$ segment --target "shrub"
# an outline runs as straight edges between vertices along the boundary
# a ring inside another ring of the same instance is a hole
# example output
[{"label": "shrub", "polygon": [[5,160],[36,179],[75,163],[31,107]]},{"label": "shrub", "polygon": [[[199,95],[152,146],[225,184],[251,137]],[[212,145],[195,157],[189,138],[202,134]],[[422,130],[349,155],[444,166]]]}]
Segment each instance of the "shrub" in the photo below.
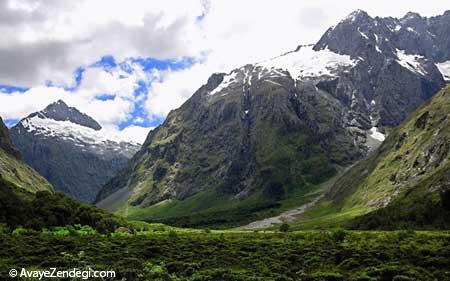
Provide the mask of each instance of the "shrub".
[{"label": "shrub", "polygon": [[33,230],[24,228],[19,226],[15,229],[14,230],[12,233],[14,235],[26,235],[34,233],[34,231]]},{"label": "shrub", "polygon": [[178,237],[178,233],[177,235],[176,231],[172,230],[170,231],[169,231],[168,235],[170,239],[176,239]]},{"label": "shrub", "polygon": [[403,281],[414,280],[416,279],[411,279],[410,277],[402,275],[398,275],[396,276],[391,280],[396,281]]},{"label": "shrub", "polygon": [[290,228],[289,224],[285,223],[284,223],[280,225],[279,230],[281,232],[288,232]]},{"label": "shrub", "polygon": [[332,230],[331,235],[332,239],[337,242],[342,242],[344,241],[347,234],[348,233],[344,230],[342,229]]},{"label": "shrub", "polygon": [[7,224],[1,223],[0,224],[0,234],[5,234],[10,232],[10,230]]},{"label": "shrub", "polygon": [[71,231],[66,227],[56,227],[52,229],[52,234],[58,236],[62,237],[67,236],[71,234]]},{"label": "shrub", "polygon": [[342,275],[340,273],[330,272],[320,272],[312,274],[313,280],[328,281],[339,281],[344,280]]},{"label": "shrub", "polygon": [[76,231],[77,234],[82,235],[93,235],[97,234],[97,232],[93,227],[85,225],[85,226],[78,227],[78,229]]},{"label": "shrub", "polygon": [[400,240],[406,239],[414,236],[415,235],[415,231],[410,229],[406,230],[403,230],[399,231],[397,235]]},{"label": "shrub", "polygon": [[166,228],[162,225],[158,226],[153,229],[153,232],[165,232],[166,230]]}]

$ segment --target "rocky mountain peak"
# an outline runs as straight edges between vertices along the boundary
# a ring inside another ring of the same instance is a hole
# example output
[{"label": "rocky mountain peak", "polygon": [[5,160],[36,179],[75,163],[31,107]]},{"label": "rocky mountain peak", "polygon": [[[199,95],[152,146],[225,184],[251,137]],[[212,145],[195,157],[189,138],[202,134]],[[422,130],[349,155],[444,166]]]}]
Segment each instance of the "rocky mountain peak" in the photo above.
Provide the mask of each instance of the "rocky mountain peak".
[{"label": "rocky mountain peak", "polygon": [[77,109],[73,107],[68,106],[64,101],[59,100],[49,105],[43,110],[36,113],[31,114],[29,117],[39,116],[40,117],[52,119],[56,121],[69,121],[76,124],[93,129],[98,131],[102,129],[101,125],[91,117],[81,112]]},{"label": "rocky mountain peak", "polygon": [[408,12],[402,19],[401,17],[401,22],[406,22],[419,19],[422,19],[422,16],[419,14],[415,12],[410,12],[412,11]]},{"label": "rocky mountain peak", "polygon": [[409,54],[419,55],[436,62],[446,61],[450,59],[448,32],[450,29],[450,23],[447,12],[443,15],[432,17],[423,17],[417,13],[409,12],[403,17],[399,19],[391,17],[377,17],[373,18],[363,11],[357,10],[346,17],[337,25],[327,30],[318,43],[314,46],[314,50],[320,50],[329,49],[337,53],[349,55],[353,58],[361,57],[373,64],[384,61],[386,65],[390,60],[398,58],[397,54],[397,49],[402,50]]},{"label": "rocky mountain peak", "polygon": [[360,9],[357,9],[348,15],[342,22],[357,22],[355,23],[371,21],[374,19],[365,11]]}]

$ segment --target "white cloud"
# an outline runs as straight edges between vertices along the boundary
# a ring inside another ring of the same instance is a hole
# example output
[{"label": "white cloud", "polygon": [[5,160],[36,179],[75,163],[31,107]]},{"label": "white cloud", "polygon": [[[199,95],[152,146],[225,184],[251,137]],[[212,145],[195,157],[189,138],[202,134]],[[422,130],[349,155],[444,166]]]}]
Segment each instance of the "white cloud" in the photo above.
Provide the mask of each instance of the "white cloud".
[{"label": "white cloud", "polygon": [[83,73],[83,78],[78,89],[79,94],[100,96],[106,94],[120,97],[128,99],[134,99],[134,91],[138,86],[138,81],[150,81],[159,77],[159,71],[145,72],[139,64],[132,62],[129,60],[124,62],[129,66],[131,73],[125,71],[119,68],[115,68],[114,70],[108,71],[100,67],[87,68]]},{"label": "white cloud", "polygon": [[53,87],[39,86],[29,90],[24,93],[17,92],[9,94],[5,93],[0,93],[0,97],[1,115],[3,119],[20,119],[26,116],[31,113],[42,109],[51,103],[59,99],[63,99],[69,95],[64,89]]},{"label": "white cloud", "polygon": [[26,86],[36,86],[48,80],[70,83],[72,78],[71,73],[76,67],[86,65],[105,55],[112,55],[119,60],[135,56],[165,58],[171,58],[195,53],[192,42],[199,33],[191,31],[196,27],[195,17],[202,13],[203,7],[198,0],[185,0],[181,3],[175,0],[157,1],[130,0],[126,1],[100,0],[84,0],[71,2],[52,0],[10,0],[0,2],[0,30],[2,34],[0,45],[0,60],[5,67],[0,68],[0,84],[10,84]]},{"label": "white cloud", "polygon": [[206,52],[206,60],[202,63],[181,71],[165,73],[161,83],[154,84],[146,104],[150,116],[165,116],[169,111],[178,107],[198,89],[208,78],[213,72],[228,72],[235,68],[249,63],[258,62],[296,48],[297,45],[315,43],[330,26],[334,25],[351,12],[357,9],[367,10],[372,16],[391,16],[400,17],[410,10],[416,11],[425,16],[442,14],[449,5],[443,0],[439,0],[430,5],[421,1],[407,1],[408,5],[401,1],[392,1],[388,0],[374,1],[347,0],[343,1],[326,0],[306,1],[291,0],[279,1],[250,0],[246,1],[232,0],[225,1],[210,1],[209,13],[200,24],[198,29],[192,29],[200,34],[202,39],[195,41],[193,49]]},{"label": "white cloud", "polygon": [[121,131],[116,132],[124,137],[123,138],[123,139],[128,140],[141,144],[143,144],[148,134],[155,127],[144,127],[140,126],[132,125],[125,128]]},{"label": "white cloud", "polygon": [[[83,80],[77,89],[73,91],[69,91],[65,90],[61,87],[49,86],[39,86],[31,88],[24,92],[4,93],[0,92],[0,115],[5,119],[21,119],[34,112],[41,110],[54,101],[61,99],[71,106],[73,106],[92,117],[111,133],[120,133],[124,138],[138,142],[145,137],[148,132],[149,128],[131,125],[119,132],[118,125],[123,122],[132,118],[131,114],[135,108],[136,102],[146,97],[142,95],[135,98],[134,93],[139,81],[147,82],[158,77],[158,72],[154,71],[147,73],[143,71],[141,66],[135,63],[127,62],[129,67],[132,71],[129,73],[117,68],[108,71],[99,67],[88,68],[83,74]],[[98,96],[108,94],[108,99],[98,99]],[[145,134],[139,138],[138,133]]]},{"label": "white cloud", "polygon": [[[16,93],[9,96],[0,93],[0,113],[8,118],[20,118],[31,112],[38,110],[55,100],[61,98],[96,118],[105,126],[116,127],[119,122],[129,119],[135,105],[145,101],[145,106],[150,117],[163,117],[171,110],[179,106],[201,86],[213,72],[226,72],[245,64],[263,60],[293,49],[299,44],[314,43],[326,30],[355,9],[363,9],[373,16],[391,16],[400,17],[410,10],[426,16],[441,14],[448,8],[448,0],[437,0],[432,3],[416,0],[412,1],[308,0],[269,1],[265,0],[219,0],[215,1],[199,0],[128,0],[85,0],[75,1],[43,0],[0,0],[0,30],[2,37],[0,44],[0,84],[32,87],[27,93]],[[133,57],[178,58],[186,55],[205,59],[182,71],[153,72],[149,74],[136,67],[134,73],[122,79],[119,72],[110,73],[95,68],[86,70],[82,84],[74,94],[55,87],[42,87],[45,80],[52,80],[58,85],[73,85],[73,72],[77,67],[88,65],[105,55],[113,55],[118,62]],[[148,96],[133,97],[132,92],[140,78],[148,81],[160,77],[160,82],[153,83]],[[106,93],[115,95],[115,100],[96,101],[94,97]],[[206,16],[200,22],[196,18],[206,12]]]},{"label": "white cloud", "polygon": [[185,101],[207,80],[214,68],[207,64],[203,63],[197,63],[185,70],[177,71],[168,71],[161,73],[161,81],[152,83],[148,97],[145,103],[148,113],[150,117],[165,117],[169,112],[169,111],[178,107]]}]

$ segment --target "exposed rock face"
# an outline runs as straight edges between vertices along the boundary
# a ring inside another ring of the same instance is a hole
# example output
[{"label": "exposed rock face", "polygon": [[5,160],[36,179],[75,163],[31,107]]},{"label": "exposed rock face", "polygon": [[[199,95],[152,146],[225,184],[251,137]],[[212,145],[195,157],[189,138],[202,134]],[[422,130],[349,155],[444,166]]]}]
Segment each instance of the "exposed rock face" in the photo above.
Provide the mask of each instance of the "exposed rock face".
[{"label": "exposed rock face", "polygon": [[372,50],[377,50],[378,53],[396,59],[395,53],[399,50],[403,50],[408,54],[419,55],[437,62],[442,62],[450,59],[450,52],[449,48],[450,40],[448,37],[450,30],[450,11],[445,12],[443,15],[427,18],[415,13],[409,13],[400,19],[390,17],[386,18],[377,17],[373,18],[363,11],[357,10],[351,14],[337,25],[331,28],[326,32],[315,46],[315,49],[322,49],[327,47],[331,50],[341,54],[348,54],[352,56],[357,56],[366,55]]},{"label": "exposed rock face", "polygon": [[408,113],[443,87],[443,77],[436,64],[450,61],[449,39],[450,29],[450,12],[446,12],[444,15],[430,18],[423,18],[416,14],[408,13],[403,19],[371,17],[364,11],[358,10],[351,14],[337,25],[329,29],[314,47],[315,50],[327,49],[340,54],[345,54],[361,61],[355,69],[360,84],[358,92],[362,93],[368,102],[374,101],[371,115],[379,126],[396,126],[405,118]]},{"label": "exposed rock face", "polygon": [[100,187],[120,170],[139,148],[138,144],[126,142],[113,137],[108,137],[106,133],[97,122],[90,117],[67,105],[62,100],[50,105],[42,111],[34,113],[23,119],[10,130],[13,142],[21,152],[25,161],[53,184],[57,190],[83,201],[92,202],[97,194]]},{"label": "exposed rock face", "polygon": [[[449,59],[444,41],[433,41],[434,52],[422,52],[422,47],[409,47],[410,34],[396,34],[394,23],[401,23],[402,28],[414,27],[408,16],[400,20],[389,18],[372,18],[363,11],[356,11],[325,34],[316,45],[300,46],[294,51],[264,62],[246,65],[227,74],[215,74],[180,108],[171,112],[164,123],[149,134],[145,143],[127,167],[100,192],[99,200],[119,189],[127,187],[130,191],[129,204],[146,207],[167,199],[183,200],[201,192],[212,190],[218,194],[228,194],[241,199],[259,192],[268,199],[282,200],[290,190],[320,182],[334,174],[333,164],[347,165],[361,158],[384,140],[384,134],[397,125],[413,110],[444,86],[444,76],[435,64]],[[428,27],[420,32],[434,31],[436,36],[448,33],[449,22],[447,13],[442,16],[424,20]],[[420,42],[430,37],[423,35],[414,39]]]}]

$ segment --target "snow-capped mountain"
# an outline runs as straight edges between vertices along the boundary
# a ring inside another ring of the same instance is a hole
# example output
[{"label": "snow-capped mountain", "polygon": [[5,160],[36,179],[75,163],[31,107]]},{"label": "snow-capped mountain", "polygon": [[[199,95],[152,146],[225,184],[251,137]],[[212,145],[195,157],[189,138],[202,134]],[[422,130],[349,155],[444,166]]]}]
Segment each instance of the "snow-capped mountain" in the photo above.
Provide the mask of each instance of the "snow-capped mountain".
[{"label": "snow-capped mountain", "polygon": [[47,106],[44,110],[34,113],[23,119],[11,129],[11,136],[14,144],[21,152],[26,162],[40,173],[52,183],[56,189],[84,201],[91,202],[95,197],[100,187],[116,173],[134,154],[140,147],[140,145],[126,140],[120,135],[112,133],[104,129],[93,119],[87,115],[80,112],[75,108],[68,106],[61,100]]},{"label": "snow-capped mountain", "polygon": [[[282,200],[292,191],[320,183],[335,173],[335,165],[346,166],[363,157],[381,143],[392,128],[402,122],[408,114],[439,91],[445,84],[442,70],[450,58],[450,12],[429,19],[410,14],[401,19],[370,17],[366,12],[358,10],[327,31],[316,45],[301,45],[294,50],[263,62],[248,64],[227,73],[212,74],[205,85],[200,87],[186,103],[170,113],[164,123],[149,134],[142,148],[125,168],[105,186],[99,194],[99,200],[113,194],[99,204],[103,206],[127,204],[145,207],[167,200],[185,200],[195,195],[198,201],[201,197],[239,199],[245,204],[245,199],[259,197],[264,203]],[[200,209],[209,207],[203,204]]]}]

